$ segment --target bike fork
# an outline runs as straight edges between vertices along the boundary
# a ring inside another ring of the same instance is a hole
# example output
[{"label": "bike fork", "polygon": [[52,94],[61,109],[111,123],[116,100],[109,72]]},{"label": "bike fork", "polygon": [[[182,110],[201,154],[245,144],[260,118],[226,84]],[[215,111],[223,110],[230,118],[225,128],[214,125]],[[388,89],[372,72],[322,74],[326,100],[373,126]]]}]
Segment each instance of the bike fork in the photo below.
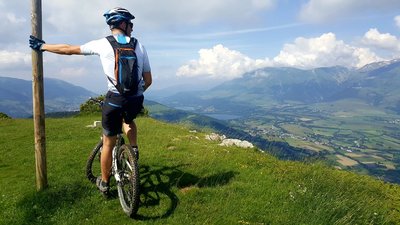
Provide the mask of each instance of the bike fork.
[{"label": "bike fork", "polygon": [[119,172],[117,171],[119,171],[118,167],[121,166],[117,164],[117,157],[118,159],[116,147],[114,147],[112,155],[112,166],[114,174],[115,179],[118,185],[119,182],[120,184],[121,178]]}]

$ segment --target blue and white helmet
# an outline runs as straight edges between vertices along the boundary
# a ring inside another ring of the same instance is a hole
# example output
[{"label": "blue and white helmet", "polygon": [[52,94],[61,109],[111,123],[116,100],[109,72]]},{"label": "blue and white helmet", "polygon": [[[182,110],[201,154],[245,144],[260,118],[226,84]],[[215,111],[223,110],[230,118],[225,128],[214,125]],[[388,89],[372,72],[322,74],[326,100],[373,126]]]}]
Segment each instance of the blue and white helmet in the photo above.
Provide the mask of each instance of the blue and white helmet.
[{"label": "blue and white helmet", "polygon": [[128,10],[120,7],[116,7],[112,9],[111,9],[108,11],[103,15],[106,19],[106,23],[109,25],[118,25],[120,22],[125,21],[129,22],[135,18]]}]

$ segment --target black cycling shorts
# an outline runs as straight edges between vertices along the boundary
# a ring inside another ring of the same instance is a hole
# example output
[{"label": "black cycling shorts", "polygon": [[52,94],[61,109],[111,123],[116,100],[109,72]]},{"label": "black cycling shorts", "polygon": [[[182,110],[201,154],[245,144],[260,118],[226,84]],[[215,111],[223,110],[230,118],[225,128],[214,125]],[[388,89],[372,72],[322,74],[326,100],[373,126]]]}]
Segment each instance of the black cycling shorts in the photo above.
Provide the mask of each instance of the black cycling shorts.
[{"label": "black cycling shorts", "polygon": [[114,136],[122,132],[122,122],[125,122],[126,124],[130,124],[142,110],[144,97],[143,95],[139,96],[123,96],[117,93],[108,92],[105,99],[104,104],[102,108],[102,120],[103,134],[107,136]]}]

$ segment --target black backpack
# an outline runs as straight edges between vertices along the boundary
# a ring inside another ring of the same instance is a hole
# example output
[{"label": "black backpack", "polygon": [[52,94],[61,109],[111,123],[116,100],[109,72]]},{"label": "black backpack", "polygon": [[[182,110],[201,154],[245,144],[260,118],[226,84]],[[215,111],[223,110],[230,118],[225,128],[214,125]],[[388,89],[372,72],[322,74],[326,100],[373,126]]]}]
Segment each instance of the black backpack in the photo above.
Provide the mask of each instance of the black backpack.
[{"label": "black backpack", "polygon": [[131,36],[130,42],[126,44],[121,44],[117,42],[113,36],[108,36],[107,39],[110,43],[114,50],[115,62],[114,72],[117,83],[115,85],[111,79],[107,76],[111,83],[113,83],[116,88],[121,95],[133,95],[137,94],[139,81],[137,57],[135,50],[137,44],[137,40]]}]

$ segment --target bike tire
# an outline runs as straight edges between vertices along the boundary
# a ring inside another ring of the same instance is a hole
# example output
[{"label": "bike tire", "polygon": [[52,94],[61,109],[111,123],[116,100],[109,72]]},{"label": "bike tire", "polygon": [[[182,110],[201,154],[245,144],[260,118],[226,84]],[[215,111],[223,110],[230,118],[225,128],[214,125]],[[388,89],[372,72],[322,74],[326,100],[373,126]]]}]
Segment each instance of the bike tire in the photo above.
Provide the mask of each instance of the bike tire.
[{"label": "bike tire", "polygon": [[138,210],[139,206],[140,197],[139,188],[140,183],[139,172],[139,167],[136,155],[131,146],[123,144],[117,151],[117,172],[119,175],[121,180],[118,183],[118,193],[121,205],[124,211],[129,217],[133,218],[136,214]]},{"label": "bike tire", "polygon": [[102,138],[92,151],[88,158],[86,165],[86,176],[90,182],[95,183],[96,183],[96,181],[97,177],[101,175],[101,168],[100,163],[101,151],[103,144]]}]

